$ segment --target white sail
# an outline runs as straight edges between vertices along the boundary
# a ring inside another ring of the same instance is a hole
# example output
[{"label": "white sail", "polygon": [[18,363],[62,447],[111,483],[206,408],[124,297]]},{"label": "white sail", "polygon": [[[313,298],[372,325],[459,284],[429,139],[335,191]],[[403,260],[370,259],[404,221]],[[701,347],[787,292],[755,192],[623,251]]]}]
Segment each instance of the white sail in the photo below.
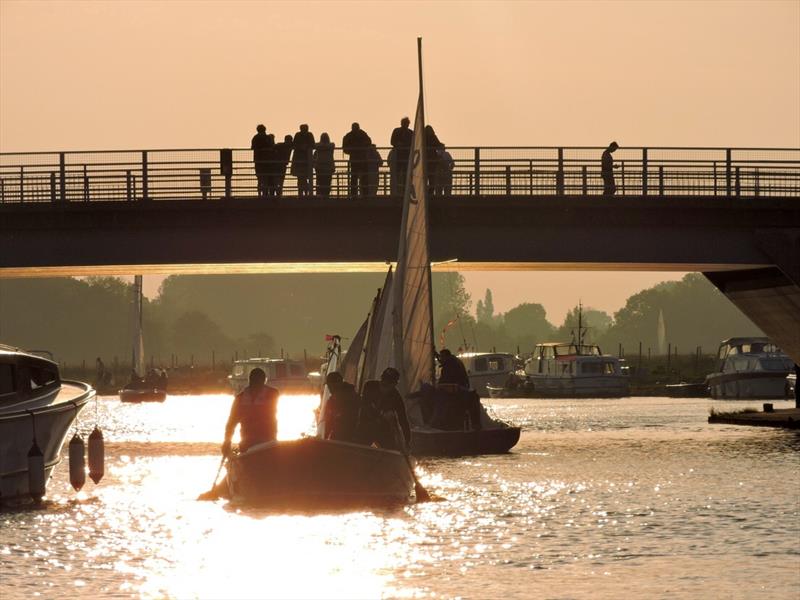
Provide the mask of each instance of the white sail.
[{"label": "white sail", "polygon": [[663,310],[659,310],[659,314],[657,328],[657,339],[658,355],[667,355],[667,348],[665,326]]},{"label": "white sail", "polygon": [[429,253],[428,196],[425,170],[425,124],[420,53],[420,90],[414,128],[414,136],[409,159],[409,165],[403,202],[403,215],[400,236],[397,270],[394,286],[395,299],[394,316],[396,366],[400,372],[400,392],[404,395],[417,390],[422,383],[432,383],[434,378],[434,344],[430,258]]},{"label": "white sail", "polygon": [[339,367],[339,371],[344,381],[356,385],[358,384],[358,372],[362,357],[369,321],[369,316],[363,323],[353,338]]},{"label": "white sail", "polygon": [[394,357],[393,318],[394,295],[392,290],[393,272],[390,266],[380,295],[380,299],[374,315],[367,346],[362,381],[377,379],[385,368],[395,365]]},{"label": "white sail", "polygon": [[331,342],[328,348],[325,367],[322,372],[323,386],[320,405],[317,417],[317,436],[324,439],[326,436],[326,425],[324,419],[326,414],[327,404],[331,394],[327,384],[324,383],[328,374],[339,370],[341,349],[340,340],[340,336],[333,336],[328,340]]},{"label": "white sail", "polygon": [[134,294],[133,305],[133,333],[132,356],[132,369],[138,376],[143,378],[145,374],[145,361],[143,343],[142,320],[143,299],[142,282],[142,275],[135,275],[133,290]]}]

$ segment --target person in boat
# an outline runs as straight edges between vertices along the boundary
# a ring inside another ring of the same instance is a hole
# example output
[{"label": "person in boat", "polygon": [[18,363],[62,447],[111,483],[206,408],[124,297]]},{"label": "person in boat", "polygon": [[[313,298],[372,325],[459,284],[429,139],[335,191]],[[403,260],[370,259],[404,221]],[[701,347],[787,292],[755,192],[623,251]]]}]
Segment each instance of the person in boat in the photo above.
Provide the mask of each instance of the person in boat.
[{"label": "person in boat", "polygon": [[335,371],[327,374],[326,383],[331,394],[326,404],[325,413],[323,417],[326,429],[326,438],[335,440],[353,442],[358,440],[357,430],[360,401],[353,385],[344,381],[340,373]]},{"label": "person in boat", "polygon": [[396,369],[389,367],[382,373],[380,381],[372,380],[365,382],[364,386],[362,407],[359,416],[359,440],[368,445],[375,443],[380,447],[405,452],[411,443],[411,432],[404,403],[397,388],[399,380],[399,373]]},{"label": "person in boat", "polygon": [[160,369],[160,372],[158,374],[158,379],[157,386],[159,390],[167,391],[168,383],[168,377],[167,373],[165,369]]},{"label": "person in boat", "polygon": [[158,388],[158,374],[154,368],[151,368],[147,371],[144,383],[145,383],[145,387],[150,389],[154,389]]},{"label": "person in boat", "polygon": [[249,375],[249,385],[235,397],[225,429],[224,440],[221,449],[223,456],[229,456],[231,449],[231,440],[237,425],[240,425],[240,453],[254,445],[275,440],[277,435],[277,419],[276,414],[279,394],[278,390],[267,385],[265,371],[260,368],[254,368]]},{"label": "person in boat", "polygon": [[445,348],[438,353],[438,358],[440,363],[441,369],[439,380],[439,384],[454,384],[464,388],[470,388],[468,375],[465,367],[462,361]]}]

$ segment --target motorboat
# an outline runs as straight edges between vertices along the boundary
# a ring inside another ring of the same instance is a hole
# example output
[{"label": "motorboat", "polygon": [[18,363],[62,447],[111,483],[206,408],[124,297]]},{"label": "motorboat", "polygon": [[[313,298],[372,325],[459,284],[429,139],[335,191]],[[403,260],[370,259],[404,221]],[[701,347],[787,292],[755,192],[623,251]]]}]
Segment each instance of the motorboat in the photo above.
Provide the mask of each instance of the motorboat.
[{"label": "motorboat", "polygon": [[134,279],[133,292],[133,328],[132,351],[132,369],[130,382],[117,392],[122,402],[134,403],[147,402],[164,402],[167,396],[166,385],[166,375],[157,376],[152,368],[149,373],[145,373],[145,365],[142,322],[143,306],[143,283],[141,275],[135,275]]},{"label": "motorboat", "polygon": [[11,504],[24,502],[30,499],[29,489],[28,456],[34,441],[43,455],[45,472],[45,485],[61,458],[61,450],[68,431],[82,409],[95,395],[95,390],[88,384],[72,381],[61,381],[58,366],[53,360],[8,346],[0,345],[0,504]]},{"label": "motorboat", "polygon": [[414,499],[414,480],[408,457],[397,451],[314,437],[306,437],[295,440],[269,442],[255,445],[230,460],[228,472],[228,483],[231,500],[236,503],[289,507],[383,506],[409,503]]},{"label": "motorboat", "polygon": [[234,361],[231,372],[228,378],[228,382],[234,394],[241,392],[248,384],[250,372],[257,367],[265,371],[268,385],[277,389],[283,393],[319,393],[319,386],[309,374],[303,361],[293,360],[286,358],[249,358]]},{"label": "motorboat", "polygon": [[516,357],[511,353],[465,352],[457,356],[463,362],[468,374],[470,386],[482,397],[491,397],[487,386],[500,387],[505,385],[510,375],[514,373]]},{"label": "motorboat", "polygon": [[735,337],[720,342],[718,357],[720,361],[718,371],[707,375],[706,381],[713,399],[777,399],[789,397],[789,386],[786,378],[793,370],[794,364],[790,357],[766,337]]}]

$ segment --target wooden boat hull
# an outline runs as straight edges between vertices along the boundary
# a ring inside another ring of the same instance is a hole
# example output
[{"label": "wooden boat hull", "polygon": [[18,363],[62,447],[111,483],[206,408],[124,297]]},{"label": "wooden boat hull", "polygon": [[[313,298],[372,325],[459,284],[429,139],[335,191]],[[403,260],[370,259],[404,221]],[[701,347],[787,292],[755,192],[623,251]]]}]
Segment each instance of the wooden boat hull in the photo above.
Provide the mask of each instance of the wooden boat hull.
[{"label": "wooden boat hull", "polygon": [[167,395],[167,391],[156,389],[121,389],[119,392],[120,401],[125,402],[136,403],[143,402],[164,402]]},{"label": "wooden boat hull", "polygon": [[414,482],[411,463],[408,458],[399,452],[344,442],[309,437],[296,440],[271,442],[254,446],[244,453],[236,456],[229,463],[228,485],[232,501],[249,504],[290,507],[365,506],[404,504],[413,500]]},{"label": "wooden boat hull", "polygon": [[447,431],[432,429],[412,429],[411,450],[412,455],[419,457],[426,456],[460,456],[507,453],[519,440],[521,431],[520,427],[509,426],[468,431]]}]

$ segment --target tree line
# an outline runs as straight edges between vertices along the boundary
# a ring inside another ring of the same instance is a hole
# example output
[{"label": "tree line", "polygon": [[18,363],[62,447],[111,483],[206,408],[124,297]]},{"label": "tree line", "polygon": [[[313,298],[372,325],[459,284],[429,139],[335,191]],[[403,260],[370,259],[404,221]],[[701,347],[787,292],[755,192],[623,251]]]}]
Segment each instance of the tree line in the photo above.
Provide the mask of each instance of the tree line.
[{"label": "tree line", "polygon": [[[143,318],[145,354],[159,365],[210,363],[212,350],[218,365],[238,356],[314,355],[323,354],[326,334],[352,335],[366,315],[385,275],[377,273],[347,273],[341,274],[193,275],[171,276],[165,279],[156,298],[144,301]],[[122,363],[130,363],[134,320],[131,284],[115,278],[0,279],[0,342],[18,347],[51,350],[58,360],[74,365],[101,356],[107,363],[115,357]],[[611,315],[585,306],[582,312],[589,342],[599,343],[604,351],[615,353],[621,344],[629,355],[637,352],[639,343],[657,353],[659,314],[663,314],[667,342],[689,355],[699,346],[712,353],[721,339],[737,335],[757,335],[760,331],[700,274],[689,274],[680,281],[662,283],[631,296],[620,310]],[[537,342],[571,340],[577,327],[577,306],[571,310],[562,324],[551,323],[542,304],[526,301],[504,313],[495,313],[491,290],[475,303],[475,314],[461,274],[436,272],[433,276],[434,318],[436,345],[466,349],[530,352]]]}]

